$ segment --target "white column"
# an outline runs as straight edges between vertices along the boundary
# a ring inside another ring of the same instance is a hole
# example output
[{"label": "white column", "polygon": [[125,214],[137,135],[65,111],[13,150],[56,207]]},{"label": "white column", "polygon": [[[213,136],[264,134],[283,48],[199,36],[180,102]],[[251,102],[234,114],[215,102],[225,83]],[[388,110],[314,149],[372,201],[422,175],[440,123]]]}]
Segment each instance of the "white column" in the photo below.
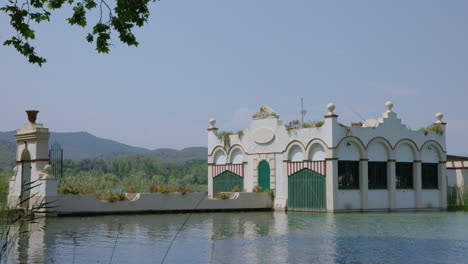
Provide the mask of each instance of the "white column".
[{"label": "white column", "polygon": [[366,159],[361,159],[359,166],[360,180],[361,203],[361,209],[363,210],[367,210],[368,206],[368,160]]},{"label": "white column", "polygon": [[327,171],[326,179],[326,189],[327,207],[327,211],[330,212],[334,212],[337,208],[338,200],[337,202],[338,182],[338,160],[335,158],[328,158],[330,159],[326,159],[326,173]]},{"label": "white column", "polygon": [[447,209],[447,176],[446,165],[446,161],[440,161],[438,165],[438,178],[440,198],[440,208],[443,209]]},{"label": "white column", "polygon": [[413,163],[413,179],[414,185],[415,199],[414,204],[415,202],[415,208],[422,208],[422,175],[421,160],[415,160]]},{"label": "white column", "polygon": [[213,185],[212,168],[213,165],[212,164],[208,164],[208,173],[207,171],[208,179],[208,195],[209,197],[213,197]]},{"label": "white column", "polygon": [[387,165],[387,171],[388,197],[389,207],[390,211],[395,209],[395,204],[396,184],[396,161],[394,160],[388,160]]}]

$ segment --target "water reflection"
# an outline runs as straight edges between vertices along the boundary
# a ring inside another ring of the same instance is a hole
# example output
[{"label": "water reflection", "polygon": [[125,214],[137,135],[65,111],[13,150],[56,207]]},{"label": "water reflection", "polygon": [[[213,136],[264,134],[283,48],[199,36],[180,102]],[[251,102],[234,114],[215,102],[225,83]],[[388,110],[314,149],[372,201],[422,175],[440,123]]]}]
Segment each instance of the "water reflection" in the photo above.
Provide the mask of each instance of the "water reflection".
[{"label": "water reflection", "polygon": [[14,263],[108,263],[111,258],[113,263],[160,263],[173,239],[183,223],[190,217],[170,249],[165,263],[379,263],[430,263],[465,262],[468,257],[468,213],[386,213],[364,214],[325,214],[269,212],[230,213],[143,215],[55,218],[42,219],[33,229],[45,228],[41,231],[35,231],[29,236],[19,237],[7,262]]}]

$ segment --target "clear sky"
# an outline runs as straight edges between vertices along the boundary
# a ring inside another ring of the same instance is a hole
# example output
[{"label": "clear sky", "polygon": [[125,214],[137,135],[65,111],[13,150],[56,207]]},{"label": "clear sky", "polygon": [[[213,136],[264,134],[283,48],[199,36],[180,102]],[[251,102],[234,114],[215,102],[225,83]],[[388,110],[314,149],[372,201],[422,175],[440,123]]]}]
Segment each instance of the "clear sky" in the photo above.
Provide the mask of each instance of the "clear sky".
[{"label": "clear sky", "polygon": [[[151,149],[163,147],[180,148],[192,146],[206,146],[206,131],[209,117],[215,117],[220,130],[237,130],[247,126],[252,112],[264,104],[271,105],[285,122],[299,118],[300,97],[304,97],[305,108],[309,111],[305,120],[322,120],[328,102],[336,102],[340,122],[347,123],[378,117],[385,111],[384,103],[388,100],[394,101],[394,110],[411,129],[418,129],[435,121],[434,113],[441,111],[446,115],[448,154],[468,153],[468,119],[466,102],[468,93],[468,1],[310,1],[279,1],[163,0],[153,5],[150,22],[136,33],[140,46],[136,48],[120,45],[116,39],[109,55],[98,54],[84,39],[88,31],[65,24],[69,10],[53,17],[54,22],[36,27],[38,36],[35,42],[38,52],[49,60],[42,68],[31,64],[10,47],[0,47],[0,132],[16,129],[26,121],[24,110],[30,108],[40,109],[39,120],[55,132],[87,131],[97,136]],[[0,43],[9,36],[7,17],[3,13],[0,17]]]}]

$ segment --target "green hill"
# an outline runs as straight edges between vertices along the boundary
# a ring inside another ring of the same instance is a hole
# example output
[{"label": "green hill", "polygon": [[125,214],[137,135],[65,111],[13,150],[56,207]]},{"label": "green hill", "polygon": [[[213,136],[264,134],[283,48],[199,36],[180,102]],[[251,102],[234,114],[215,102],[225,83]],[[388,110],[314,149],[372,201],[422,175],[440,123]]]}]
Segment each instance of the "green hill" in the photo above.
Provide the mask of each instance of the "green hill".
[{"label": "green hill", "polygon": [[[55,132],[51,132],[50,145],[56,141],[59,142],[64,150],[64,159],[80,160],[86,158],[94,158],[113,159],[119,157],[126,156],[139,155],[148,156],[155,160],[164,162],[183,163],[194,160],[207,160],[207,147],[191,147],[180,150],[165,148],[150,151],[144,148],[135,147],[107,139],[100,138],[86,132],[73,132],[69,133]],[[15,131],[0,132],[0,167],[10,166],[14,162],[15,148],[15,141],[13,136]]]},{"label": "green hill", "polygon": [[15,161],[15,156],[16,146],[14,143],[4,140],[0,140],[0,168],[5,167],[10,167]]},{"label": "green hill", "polygon": [[[64,158],[77,160],[84,158],[94,158],[111,153],[115,153],[114,156],[118,156],[149,152],[149,150],[143,148],[135,147],[107,139],[97,137],[87,132],[51,132],[51,136],[49,142],[51,144],[58,140],[64,150]],[[6,140],[12,143],[15,143],[13,135],[14,135],[15,131],[10,131],[8,132],[0,132],[0,140]]]}]

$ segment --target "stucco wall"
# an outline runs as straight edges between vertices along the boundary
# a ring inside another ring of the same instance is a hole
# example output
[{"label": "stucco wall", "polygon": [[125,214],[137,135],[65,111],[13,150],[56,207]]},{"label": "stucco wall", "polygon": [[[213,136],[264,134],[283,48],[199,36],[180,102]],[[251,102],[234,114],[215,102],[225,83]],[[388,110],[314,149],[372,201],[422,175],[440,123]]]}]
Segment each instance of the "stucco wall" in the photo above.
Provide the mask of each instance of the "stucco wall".
[{"label": "stucco wall", "polygon": [[414,190],[406,189],[401,190],[397,189],[396,191],[395,200],[395,205],[396,209],[409,209],[416,208],[415,199],[415,194]]},{"label": "stucco wall", "polygon": [[361,191],[357,190],[338,190],[337,197],[338,201],[338,205],[337,210],[360,210],[361,208],[360,195]]},{"label": "stucco wall", "polygon": [[388,194],[388,190],[369,190],[368,193],[368,209],[385,209],[389,208]]},{"label": "stucco wall", "polygon": [[440,194],[439,190],[424,190],[423,188],[422,193],[422,199],[421,204],[422,208],[436,208],[440,206]]},{"label": "stucco wall", "polygon": [[135,201],[128,201],[110,202],[98,200],[94,195],[58,195],[57,199],[53,205],[57,214],[61,215],[72,214],[88,214],[137,212],[178,211],[201,211],[206,210],[210,211],[225,210],[272,209],[272,200],[268,193],[234,193],[237,197],[234,199],[222,200],[206,198],[203,193],[188,193],[184,195],[177,193],[162,194],[158,193],[140,193]]},{"label": "stucco wall", "polygon": [[[243,130],[244,134],[240,137],[236,135],[230,135],[231,149],[237,147],[241,148],[246,161],[245,185],[248,192],[258,181],[256,168],[260,160],[264,159],[268,161],[272,170],[271,188],[276,189],[276,197],[275,206],[282,208],[287,203],[288,191],[288,180],[286,174],[287,161],[318,160],[327,160],[327,182],[326,186],[327,204],[327,211],[338,210],[394,209],[423,208],[428,204],[437,203],[443,208],[445,203],[443,191],[446,187],[445,177],[439,180],[440,193],[427,192],[423,196],[421,188],[421,162],[441,163],[446,161],[446,144],[445,133],[427,132],[411,130],[406,126],[392,109],[393,104],[386,103],[387,111],[382,114],[380,118],[366,120],[362,126],[349,126],[340,124],[337,115],[333,112],[335,107],[328,108],[329,112],[324,118],[324,123],[321,127],[293,129],[287,129],[276,115],[271,115],[263,119],[253,119],[249,127]],[[341,160],[349,160],[360,161],[360,190],[339,190],[337,184],[337,164]],[[368,173],[366,165],[370,161],[387,162],[388,172],[388,190],[368,190],[367,185]],[[395,162],[414,162],[414,190],[395,190]],[[224,149],[223,143],[215,135],[218,131],[209,128],[208,137],[209,142],[208,161],[212,160],[216,149]],[[445,129],[445,124],[441,120],[442,116],[437,114],[438,123]],[[439,175],[446,175],[445,169],[439,164]],[[456,182],[460,182],[459,175]],[[227,149],[226,154],[231,150]]]}]

